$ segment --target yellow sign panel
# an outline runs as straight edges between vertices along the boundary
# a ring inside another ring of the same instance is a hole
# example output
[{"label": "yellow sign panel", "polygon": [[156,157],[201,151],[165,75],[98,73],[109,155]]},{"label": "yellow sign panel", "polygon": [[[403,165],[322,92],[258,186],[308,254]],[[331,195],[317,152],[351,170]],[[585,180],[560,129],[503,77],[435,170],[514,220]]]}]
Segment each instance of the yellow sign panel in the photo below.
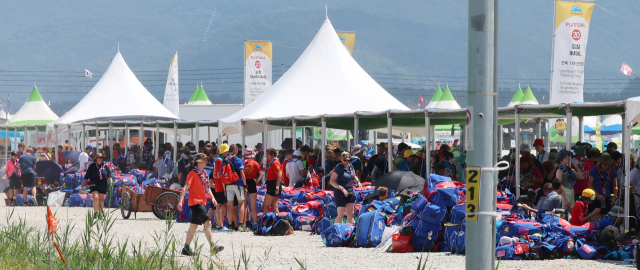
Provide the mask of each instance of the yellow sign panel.
[{"label": "yellow sign panel", "polygon": [[556,19],[555,26],[556,28],[567,19],[571,17],[580,17],[585,19],[588,25],[590,25],[590,21],[593,10],[595,3],[593,2],[562,1],[556,1]]},{"label": "yellow sign panel", "polygon": [[337,33],[343,45],[347,47],[351,55],[353,54],[353,50],[355,41],[356,33],[354,32],[345,32],[337,31]]},{"label": "yellow sign panel", "polygon": [[467,215],[466,219],[469,220],[477,221],[478,217],[477,213],[479,210],[478,203],[479,205],[480,182],[481,176],[481,167],[475,166],[467,166],[466,171],[467,180],[466,201],[466,211]]},{"label": "yellow sign panel", "polygon": [[252,53],[257,52],[261,52],[267,56],[271,61],[272,57],[272,42],[270,41],[245,41],[245,62],[247,59]]}]

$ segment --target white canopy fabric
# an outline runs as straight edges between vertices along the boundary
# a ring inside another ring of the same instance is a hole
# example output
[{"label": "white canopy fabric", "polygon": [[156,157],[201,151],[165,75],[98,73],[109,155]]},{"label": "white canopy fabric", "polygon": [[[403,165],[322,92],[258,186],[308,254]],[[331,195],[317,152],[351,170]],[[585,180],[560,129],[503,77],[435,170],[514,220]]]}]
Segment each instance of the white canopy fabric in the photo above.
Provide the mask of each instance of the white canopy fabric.
[{"label": "white canopy fabric", "polygon": [[5,125],[25,125],[44,124],[53,122],[59,118],[49,107],[45,102],[39,92],[35,85],[31,93],[29,98],[17,113],[13,116],[10,119]]},{"label": "white canopy fabric", "polygon": [[228,117],[219,120],[220,130],[222,134],[226,135],[240,132],[241,119],[245,119],[245,134],[252,134],[262,132],[264,127],[260,119],[296,116],[312,116],[330,114],[352,113],[356,111],[382,111],[390,109],[405,110],[410,110],[386,91],[366,72],[359,65],[344,48],[335,30],[327,18],[313,40],[298,59],[286,73],[272,86],[256,100],[241,110]]},{"label": "white canopy fabric", "polygon": [[118,51],[108,68],[99,81],[83,99],[67,113],[54,122],[55,124],[68,123],[78,123],[84,121],[129,120],[143,120],[147,121],[162,120],[174,120],[178,118],[159,102],[139,81],[123,59],[122,55]]},{"label": "white canopy fabric", "polygon": [[631,127],[637,126],[637,123],[640,123],[640,96],[638,97],[634,97],[626,100],[625,104],[626,114],[626,125],[631,125]]}]

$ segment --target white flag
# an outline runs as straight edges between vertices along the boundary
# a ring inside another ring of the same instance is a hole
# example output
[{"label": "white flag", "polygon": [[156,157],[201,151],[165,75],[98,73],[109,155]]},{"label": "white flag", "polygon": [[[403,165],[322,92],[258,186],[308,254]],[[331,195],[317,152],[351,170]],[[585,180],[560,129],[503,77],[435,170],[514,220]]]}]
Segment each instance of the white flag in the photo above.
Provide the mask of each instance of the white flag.
[{"label": "white flag", "polygon": [[621,70],[625,75],[629,76],[631,75],[633,71],[627,64],[623,62],[623,64]]},{"label": "white flag", "polygon": [[163,105],[176,116],[180,115],[179,114],[179,91],[178,68],[178,53],[176,52],[170,64],[170,66],[167,80],[164,98]]},{"label": "white flag", "polygon": [[86,69],[85,70],[85,76],[91,78],[92,78],[92,72],[91,72]]}]

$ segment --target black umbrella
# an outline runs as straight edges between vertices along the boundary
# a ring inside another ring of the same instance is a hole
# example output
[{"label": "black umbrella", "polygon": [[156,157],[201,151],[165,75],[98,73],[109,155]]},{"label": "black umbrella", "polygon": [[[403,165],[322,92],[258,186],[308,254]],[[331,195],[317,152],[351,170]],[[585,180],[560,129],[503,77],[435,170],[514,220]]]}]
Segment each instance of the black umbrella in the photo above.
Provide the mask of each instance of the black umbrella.
[{"label": "black umbrella", "polygon": [[[285,138],[282,143],[281,145],[282,149],[293,149],[295,150],[292,146],[291,138]],[[298,139],[296,139],[297,144],[298,144],[302,145],[302,141]]]},{"label": "black umbrella", "polygon": [[425,179],[411,172],[401,171],[394,171],[385,174],[378,178],[375,183],[377,187],[383,186],[394,190],[398,192],[408,188],[413,191],[422,191],[424,185],[426,181]]},{"label": "black umbrella", "polygon": [[75,151],[68,151],[63,154],[63,157],[68,160],[71,160],[75,162],[78,162],[81,152]]},{"label": "black umbrella", "polygon": [[59,181],[60,175],[63,171],[61,166],[55,162],[46,160],[36,162],[36,168],[35,172],[37,173],[38,177],[44,177],[46,182],[50,184],[57,180]]}]

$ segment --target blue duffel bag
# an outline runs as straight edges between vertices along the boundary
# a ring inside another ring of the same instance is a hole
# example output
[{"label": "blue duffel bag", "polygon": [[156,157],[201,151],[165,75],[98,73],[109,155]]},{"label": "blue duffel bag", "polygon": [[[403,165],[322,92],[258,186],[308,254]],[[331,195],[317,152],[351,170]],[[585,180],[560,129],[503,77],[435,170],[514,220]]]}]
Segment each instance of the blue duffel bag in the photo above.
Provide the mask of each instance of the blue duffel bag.
[{"label": "blue duffel bag", "polygon": [[447,217],[447,210],[446,206],[439,204],[433,203],[429,203],[425,197],[419,197],[413,204],[411,210],[415,217],[433,224],[442,224],[445,220],[446,215]]},{"label": "blue duffel bag", "polygon": [[414,251],[424,252],[433,250],[438,242],[441,238],[441,234],[442,226],[424,221],[417,218],[413,218],[411,222],[411,226],[414,231],[412,238],[412,244],[414,248]]},{"label": "blue duffel bag", "polygon": [[344,224],[334,224],[328,228],[324,232],[320,233],[324,243],[327,247],[336,247],[346,245],[349,239],[352,235],[355,229],[355,226]]},{"label": "blue duffel bag", "polygon": [[386,227],[386,215],[379,211],[373,211],[364,214],[360,216],[357,222],[356,227],[356,242],[358,247],[374,247],[378,246],[381,242],[383,233]]}]

